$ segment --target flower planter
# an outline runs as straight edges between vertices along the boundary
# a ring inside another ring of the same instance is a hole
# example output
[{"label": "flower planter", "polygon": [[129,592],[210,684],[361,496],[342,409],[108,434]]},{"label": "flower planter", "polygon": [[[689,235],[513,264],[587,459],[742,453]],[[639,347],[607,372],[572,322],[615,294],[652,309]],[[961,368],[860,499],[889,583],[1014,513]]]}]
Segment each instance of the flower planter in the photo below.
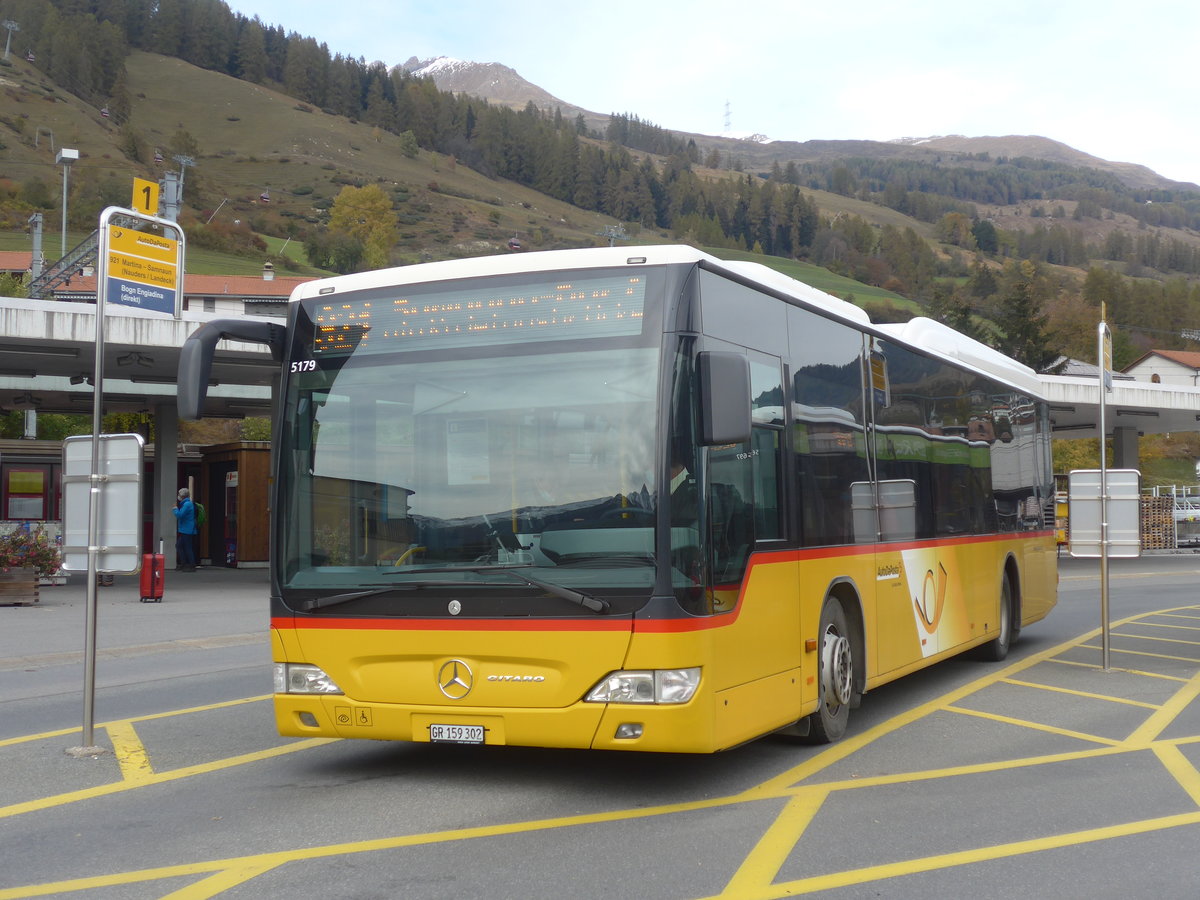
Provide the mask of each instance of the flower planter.
[{"label": "flower planter", "polygon": [[11,569],[7,571],[0,571],[0,605],[29,605],[39,602],[39,581],[36,571],[33,567]]}]

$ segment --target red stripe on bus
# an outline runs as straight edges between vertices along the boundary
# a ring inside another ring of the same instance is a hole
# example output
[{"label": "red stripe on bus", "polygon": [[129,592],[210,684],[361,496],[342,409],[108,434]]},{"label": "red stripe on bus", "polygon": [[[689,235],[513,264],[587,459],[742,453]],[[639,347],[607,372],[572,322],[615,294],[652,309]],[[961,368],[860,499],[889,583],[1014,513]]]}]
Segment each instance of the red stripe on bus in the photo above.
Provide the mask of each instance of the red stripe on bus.
[{"label": "red stripe on bus", "polygon": [[546,631],[627,631],[631,625],[627,615],[617,619],[535,619],[531,618],[479,619],[421,619],[404,617],[390,618],[329,618],[323,617],[272,617],[270,627],[280,629],[346,630],[477,631],[495,632]]}]

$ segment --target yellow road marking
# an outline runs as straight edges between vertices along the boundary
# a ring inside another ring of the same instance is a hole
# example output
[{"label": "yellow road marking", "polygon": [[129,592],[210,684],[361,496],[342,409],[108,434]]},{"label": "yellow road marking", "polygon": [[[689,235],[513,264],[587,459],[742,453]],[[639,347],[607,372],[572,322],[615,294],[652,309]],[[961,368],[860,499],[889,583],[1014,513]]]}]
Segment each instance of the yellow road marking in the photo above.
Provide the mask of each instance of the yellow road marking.
[{"label": "yellow road marking", "polygon": [[[1109,649],[1114,654],[1118,653],[1160,659],[1185,662],[1195,664],[1200,664],[1200,659],[1192,657],[1186,657],[1126,649],[1113,646]],[[1087,644],[1083,645],[1089,649],[1102,650],[1099,646]]]},{"label": "yellow road marking", "polygon": [[1073,640],[1030,656],[960,687],[928,702],[898,715],[862,733],[845,738],[810,759],[746,792],[744,796],[751,797],[775,794],[786,787],[804,780],[847,757],[884,736],[925,717],[934,712],[939,711],[991,684],[995,683],[1034,666],[1095,636],[1096,632],[1091,632]]},{"label": "yellow road marking", "polygon": [[1008,678],[1003,679],[1003,683],[1075,696],[1152,709],[1158,709],[1159,705],[1114,696],[1071,689],[1040,683]]},{"label": "yellow road marking", "polygon": [[[565,817],[365,840],[224,859],[67,880],[54,883],[0,890],[0,900],[7,900],[138,883],[197,874],[226,873],[231,877],[240,871],[248,878],[292,861],[321,859],[349,854],[399,849],[465,840],[524,834],[556,828],[619,822],[735,805],[743,801],[732,797],[726,797],[637,809],[609,811]],[[234,883],[226,882],[223,890]]]},{"label": "yellow road marking", "polygon": [[[1186,682],[1188,678],[1123,667],[1109,670],[1113,672],[1136,675],[1144,677],[1181,682]],[[1096,670],[1101,670],[1101,664],[1055,658],[1047,660],[1047,663],[1085,668]]]},{"label": "yellow road marking", "polygon": [[[273,699],[271,694],[227,701],[135,717],[124,720],[129,723],[143,722],[238,706]],[[80,728],[68,728],[0,740],[0,748],[14,745],[79,734]],[[109,723],[100,723],[98,727],[106,728]]]},{"label": "yellow road marking", "polygon": [[164,783],[213,772],[309,749],[337,741],[330,738],[315,738],[299,741],[282,746],[165,772],[153,773],[135,781],[121,781],[10,805],[0,808],[0,819],[46,809],[97,797],[106,796],[149,785]]},{"label": "yellow road marking", "polygon": [[1124,743],[1123,741],[1035,722],[1031,721],[958,706],[948,706],[946,711],[1017,726],[1028,729],[1110,746],[1118,746]]},{"label": "yellow road marking", "polygon": [[739,898],[745,896],[748,890],[770,884],[789,856],[829,794],[830,789],[827,785],[800,791],[793,797],[746,858],[730,880],[721,896]]},{"label": "yellow road marking", "polygon": [[[1200,736],[1157,743],[1161,732],[1200,694],[1200,672],[1189,679],[1134,672],[1184,683],[1164,705],[1140,704],[1154,710],[1143,725],[1121,742],[955,707],[957,701],[1045,661],[1067,662],[1052,658],[1096,638],[1097,630],[994,672],[831,747],[799,765],[738,795],[678,804],[345,843],[121,873],[18,888],[0,890],[0,900],[37,896],[190,876],[208,876],[169,895],[177,900],[203,900],[289,862],[570,827],[625,821],[739,804],[749,801],[787,798],[788,802],[735,873],[720,897],[774,898],[1114,838],[1200,823],[1200,811],[944,854],[774,884],[770,881],[780,870],[830,792],[1004,770],[1153,749],[1164,766],[1196,802],[1200,805],[1200,773],[1177,748],[1179,744],[1200,742]],[[807,785],[800,783],[878,739],[937,711],[958,712],[1069,735],[1106,746],[1061,754]],[[165,773],[148,773],[138,779],[0,809],[0,817],[228,768],[329,743],[329,739],[316,739]],[[137,743],[131,720],[109,724],[117,731],[114,742]],[[1144,653],[1139,655],[1162,659],[1180,658]],[[179,711],[146,718],[183,714]]]},{"label": "yellow road marking", "polygon": [[224,870],[202,880],[164,896],[161,900],[205,900],[246,882],[266,872],[278,867],[278,863],[259,863]]},{"label": "yellow road marking", "polygon": [[[1122,632],[1118,632],[1111,635],[1114,637],[1123,637],[1123,638],[1171,643],[1194,646],[1200,646],[1200,641],[1192,641],[1175,638],[1168,638],[1150,635],[1132,634]],[[1200,662],[1200,660],[1195,661]]]},{"label": "yellow road marking", "polygon": [[1200,626],[1181,625],[1172,623],[1163,623],[1140,621],[1131,624],[1135,624],[1142,627],[1153,628],[1160,628],[1176,630],[1193,631],[1200,631]]},{"label": "yellow road marking", "polygon": [[772,900],[776,898],[831,889],[982,862],[1025,855],[1042,851],[1166,830],[1200,823],[1200,812],[1196,812],[1014,842],[851,870],[772,884],[766,889],[741,895],[737,900]]},{"label": "yellow road marking", "polygon": [[1179,690],[1138,728],[1129,738],[1130,743],[1148,743],[1156,739],[1166,727],[1174,721],[1190,703],[1200,696],[1200,670]]},{"label": "yellow road marking", "polygon": [[145,747],[139,739],[131,722],[127,721],[108,723],[106,729],[113,744],[113,750],[121,771],[124,782],[128,784],[147,781],[154,773]]},{"label": "yellow road marking", "polygon": [[1175,744],[1155,744],[1153,750],[1167,769],[1176,779],[1196,804],[1200,807],[1200,773],[1183,754]]}]

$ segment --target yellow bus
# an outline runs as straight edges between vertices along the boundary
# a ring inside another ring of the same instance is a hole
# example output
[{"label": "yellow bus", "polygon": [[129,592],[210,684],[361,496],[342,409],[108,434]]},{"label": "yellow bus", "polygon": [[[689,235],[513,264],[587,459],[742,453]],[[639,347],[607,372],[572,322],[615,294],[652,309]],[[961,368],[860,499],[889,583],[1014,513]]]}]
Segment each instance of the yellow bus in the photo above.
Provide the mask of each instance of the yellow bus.
[{"label": "yellow bus", "polygon": [[759,265],[721,261],[689,247],[665,246],[544,252],[434,263],[320,280],[295,289],[286,325],[226,319],[203,325],[185,345],[180,364],[180,415],[199,417],[217,339],[266,341],[282,363],[274,433],[270,623],[276,724],[281,735],[675,752],[714,752],[778,731],[821,742],[839,739],[864,692],[966,650],[1001,660],[1022,627],[1047,615],[1057,599],[1049,420],[1034,372],[929,320],[874,326],[859,309]]}]

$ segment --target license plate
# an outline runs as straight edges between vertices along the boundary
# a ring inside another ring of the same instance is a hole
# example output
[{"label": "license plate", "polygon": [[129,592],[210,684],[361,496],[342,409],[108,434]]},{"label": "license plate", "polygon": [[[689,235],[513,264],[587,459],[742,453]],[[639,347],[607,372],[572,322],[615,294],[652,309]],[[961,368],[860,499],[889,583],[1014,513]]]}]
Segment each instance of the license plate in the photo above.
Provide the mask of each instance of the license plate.
[{"label": "license plate", "polygon": [[482,725],[430,724],[430,742],[448,742],[466,744],[484,744],[485,729]]}]

